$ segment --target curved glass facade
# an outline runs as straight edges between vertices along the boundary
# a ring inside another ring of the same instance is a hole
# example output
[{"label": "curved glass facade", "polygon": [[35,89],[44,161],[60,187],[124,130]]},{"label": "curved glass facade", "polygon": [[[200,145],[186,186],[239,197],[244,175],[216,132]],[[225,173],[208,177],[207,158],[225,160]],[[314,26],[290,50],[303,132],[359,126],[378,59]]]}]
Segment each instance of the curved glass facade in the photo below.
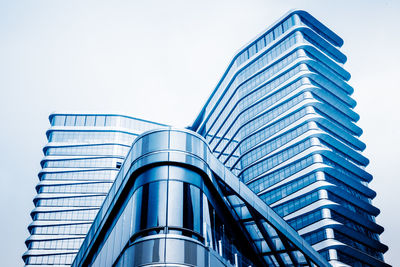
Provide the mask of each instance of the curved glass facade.
[{"label": "curved glass facade", "polygon": [[220,160],[306,239],[317,236],[311,244],[333,265],[347,264],[353,266],[383,266],[383,254],[389,248],[378,241],[383,228],[374,222],[380,211],[370,203],[376,193],[367,187],[372,177],[365,169],[369,162],[361,153],[365,146],[358,138],[363,131],[355,124],[360,117],[352,110],[357,103],[350,97],[354,90],[347,82],[351,75],[342,67],[347,58],[338,50],[344,41],[305,11],[292,11],[237,53],[206,105],[191,128],[205,137],[216,157]]},{"label": "curved glass facade", "polygon": [[153,166],[134,177],[134,183],[123,204],[113,225],[104,236],[104,240],[100,246],[90,265],[99,266],[141,266],[165,263],[192,266],[208,266],[210,262],[214,262],[212,266],[221,261],[220,266],[225,266],[223,262],[227,261],[232,265],[240,262],[240,266],[254,265],[238,249],[244,247],[235,245],[238,239],[230,227],[235,224],[218,214],[222,208],[213,198],[203,181],[201,175],[194,171],[180,166],[171,165]]},{"label": "curved glass facade", "polygon": [[33,220],[28,229],[31,236],[25,241],[28,249],[23,256],[26,266],[44,265],[59,266],[70,266],[74,258],[110,188],[134,139],[143,131],[158,127],[163,125],[120,115],[106,114],[73,114],[55,113],[49,116],[51,127],[47,132],[48,142],[43,150],[45,156],[41,162],[42,169],[39,174],[39,182],[36,188],[38,194],[33,200],[35,207],[31,214]]},{"label": "curved glass facade", "polygon": [[212,154],[205,140],[195,133],[187,130],[166,129],[151,131],[143,134],[136,139],[85,239],[72,266],[213,266],[298,266],[302,265],[315,266],[330,266],[327,262],[317,253],[277,214],[252,192]]}]

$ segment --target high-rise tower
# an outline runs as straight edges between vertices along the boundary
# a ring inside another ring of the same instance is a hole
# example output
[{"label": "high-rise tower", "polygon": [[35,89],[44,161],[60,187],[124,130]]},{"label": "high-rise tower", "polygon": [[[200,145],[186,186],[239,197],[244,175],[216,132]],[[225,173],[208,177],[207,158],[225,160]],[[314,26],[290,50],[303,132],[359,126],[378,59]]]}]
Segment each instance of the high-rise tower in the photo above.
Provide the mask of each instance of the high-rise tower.
[{"label": "high-rise tower", "polygon": [[53,266],[70,266],[82,242],[109,190],[134,139],[144,131],[154,128],[158,128],[164,125],[121,115],[105,114],[78,114],[54,113],[49,116],[51,126],[47,133],[48,142],[43,149],[44,157],[41,163],[42,169],[39,174],[39,182],[36,188],[37,194],[33,201],[35,206],[31,214],[33,221],[28,228],[31,235],[26,241],[27,250],[23,256],[26,266],[44,265]]},{"label": "high-rise tower", "polygon": [[380,211],[370,203],[376,193],[367,187],[373,176],[364,170],[369,161],[361,153],[366,145],[358,139],[363,131],[355,124],[360,117],[353,110],[357,103],[350,97],[354,90],[347,82],[351,76],[343,67],[347,57],[338,49],[344,44],[341,38],[305,11],[292,11],[255,38],[237,53],[191,128],[205,137],[215,155],[260,197],[333,264],[344,263],[353,266],[381,265],[383,260],[382,254],[388,248],[379,242],[379,236],[384,230],[374,220]]}]

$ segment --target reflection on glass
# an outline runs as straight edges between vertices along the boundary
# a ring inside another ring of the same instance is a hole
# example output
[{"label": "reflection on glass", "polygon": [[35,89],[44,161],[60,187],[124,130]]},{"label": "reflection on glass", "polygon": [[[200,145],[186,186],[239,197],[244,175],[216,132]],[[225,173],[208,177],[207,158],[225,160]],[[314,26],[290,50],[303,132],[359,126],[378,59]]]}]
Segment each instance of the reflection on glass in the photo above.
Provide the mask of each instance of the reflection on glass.
[{"label": "reflection on glass", "polygon": [[94,126],[95,124],[95,116],[86,116],[86,126]]},{"label": "reflection on glass", "polygon": [[133,227],[133,233],[146,229],[154,227],[165,226],[166,222],[166,182],[164,181],[142,185],[133,195],[134,203],[136,203],[133,218],[134,218]]},{"label": "reflection on glass", "polygon": [[104,127],[105,125],[105,116],[96,116],[96,120],[95,125],[100,127]]},{"label": "reflection on glass", "polygon": [[145,136],[142,138],[143,146],[142,154],[144,154],[148,152],[155,151],[162,149],[167,149],[168,147],[168,143],[169,139],[168,134],[170,134],[166,131],[162,131],[164,132],[157,132],[157,133]]},{"label": "reflection on glass", "polygon": [[85,124],[85,116],[77,116],[76,119],[75,125],[78,126],[84,126]]},{"label": "reflection on glass", "polygon": [[183,183],[174,181],[170,181],[169,183],[168,194],[168,226],[182,227],[183,223],[183,217],[182,219],[183,213]]},{"label": "reflection on glass", "polygon": [[54,117],[52,123],[53,126],[64,126],[65,122],[65,116],[59,115],[55,116]]},{"label": "reflection on glass", "polygon": [[166,253],[166,262],[184,263],[189,264],[196,266],[204,266],[206,254],[203,247],[199,246],[195,243],[184,240],[176,239],[167,239],[166,244],[167,248]]}]

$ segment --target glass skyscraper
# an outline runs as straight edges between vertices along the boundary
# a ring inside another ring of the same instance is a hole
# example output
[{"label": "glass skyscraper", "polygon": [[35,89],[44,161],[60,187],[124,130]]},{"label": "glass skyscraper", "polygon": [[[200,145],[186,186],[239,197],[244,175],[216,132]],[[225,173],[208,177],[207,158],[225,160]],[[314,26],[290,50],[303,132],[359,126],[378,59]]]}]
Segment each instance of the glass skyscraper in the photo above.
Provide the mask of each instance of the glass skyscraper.
[{"label": "glass skyscraper", "polygon": [[295,10],[288,13],[237,52],[200,113],[188,129],[176,129],[159,124],[118,115],[72,114],[51,114],[50,119],[49,142],[44,149],[43,169],[39,175],[38,194],[34,199],[33,222],[29,227],[28,250],[23,257],[27,265],[98,266],[196,266],[212,267],[233,266],[388,266],[382,259],[388,248],[378,239],[383,230],[374,220],[380,211],[370,202],[377,194],[367,186],[373,177],[364,169],[370,161],[361,154],[366,145],[358,139],[363,132],[356,124],[360,116],[353,111],[357,103],[351,96],[354,89],[347,83],[351,75],[342,67],[348,58],[339,50],[343,43],[341,38],[305,11]]},{"label": "glass skyscraper", "polygon": [[33,201],[35,206],[31,214],[33,221],[28,228],[31,235],[26,241],[28,250],[23,256],[26,266],[42,265],[61,266],[70,266],[80,246],[115,178],[134,139],[144,131],[164,125],[126,116],[109,114],[76,114],[54,113],[49,116],[51,126],[47,133],[48,142],[43,149],[44,157],[41,163],[42,169],[39,174],[39,182],[36,188],[37,194]]},{"label": "glass skyscraper", "polygon": [[353,109],[357,102],[350,97],[354,90],[347,82],[351,76],[343,67],[347,57],[338,49],[344,44],[341,38],[305,11],[293,11],[263,32],[237,53],[191,128],[205,137],[215,155],[255,193],[281,216],[306,240],[320,253],[324,253],[332,263],[341,262],[352,266],[379,265],[383,259],[382,255],[388,248],[378,240],[383,228],[374,222],[379,210],[370,203],[377,193],[367,187],[373,176],[364,170],[369,162],[361,153],[366,145],[358,139],[363,131],[355,124],[360,117]]}]

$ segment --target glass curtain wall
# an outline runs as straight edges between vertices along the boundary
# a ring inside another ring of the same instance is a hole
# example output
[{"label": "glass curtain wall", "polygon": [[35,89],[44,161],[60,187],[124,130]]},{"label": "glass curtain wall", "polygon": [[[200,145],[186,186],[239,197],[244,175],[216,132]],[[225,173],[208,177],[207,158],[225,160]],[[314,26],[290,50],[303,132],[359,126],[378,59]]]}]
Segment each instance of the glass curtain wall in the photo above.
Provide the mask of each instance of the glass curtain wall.
[{"label": "glass curtain wall", "polygon": [[293,11],[257,37],[236,54],[224,75],[191,128],[205,137],[216,156],[269,205],[286,220],[323,255],[334,264],[342,263],[360,266],[383,264],[383,254],[388,248],[379,242],[379,236],[384,230],[374,220],[380,211],[370,203],[376,194],[367,186],[373,177],[364,169],[370,161],[361,154],[366,145],[358,139],[363,132],[356,124],[360,116],[353,110],[357,102],[351,97],[353,89],[347,82],[351,76],[343,67],[347,57],[339,50],[343,40],[305,11]]},{"label": "glass curtain wall", "polygon": [[30,235],[26,242],[28,249],[23,256],[26,266],[44,265],[61,266],[70,266],[80,246],[115,178],[134,139],[143,131],[164,126],[160,124],[119,115],[105,114],[69,114],[57,113],[49,116],[51,126],[47,133],[48,142],[43,149],[44,157],[41,163],[42,169],[39,174],[39,182],[36,188],[37,194],[33,200],[35,207],[31,214],[33,220],[28,228]]}]

